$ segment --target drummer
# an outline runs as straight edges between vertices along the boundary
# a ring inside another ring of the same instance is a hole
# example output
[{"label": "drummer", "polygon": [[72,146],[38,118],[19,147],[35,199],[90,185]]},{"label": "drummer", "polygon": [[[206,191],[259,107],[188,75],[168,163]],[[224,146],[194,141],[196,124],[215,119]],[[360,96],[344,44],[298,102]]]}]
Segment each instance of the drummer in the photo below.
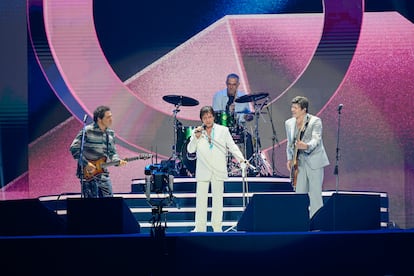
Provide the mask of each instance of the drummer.
[{"label": "drummer", "polygon": [[238,74],[232,73],[227,76],[226,81],[226,88],[215,93],[213,100],[212,106],[215,111],[220,111],[225,112],[230,115],[234,117],[237,121],[237,123],[243,123],[247,121],[252,121],[253,117],[250,106],[248,102],[242,103],[238,103],[234,101],[240,97],[245,95],[245,93],[238,90],[240,84]]}]

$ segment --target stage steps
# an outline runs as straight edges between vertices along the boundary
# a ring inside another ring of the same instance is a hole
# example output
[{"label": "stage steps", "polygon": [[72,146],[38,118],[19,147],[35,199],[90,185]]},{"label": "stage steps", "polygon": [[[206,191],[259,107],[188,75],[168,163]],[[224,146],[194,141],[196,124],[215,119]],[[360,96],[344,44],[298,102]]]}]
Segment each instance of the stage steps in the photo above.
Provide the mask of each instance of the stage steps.
[{"label": "stage steps", "polygon": [[[131,192],[115,194],[114,197],[122,197],[140,226],[142,233],[150,233],[153,223],[154,218],[161,223],[162,226],[166,225],[165,232],[170,233],[190,232],[194,227],[195,203],[195,194],[196,182],[194,178],[184,177],[174,177],[173,200],[170,205],[165,206],[162,200],[168,199],[168,194],[157,194],[151,193],[150,197],[152,206],[148,202],[144,187],[145,179],[132,179]],[[237,223],[244,211],[249,201],[254,194],[294,194],[288,178],[272,177],[248,177],[243,191],[243,179],[240,177],[230,177],[225,183],[223,218],[223,231],[235,231]],[[66,217],[66,198],[79,198],[80,194],[63,194],[56,196],[47,196],[39,198],[46,205],[64,218]],[[367,194],[380,194],[381,198],[381,227],[386,228],[388,221],[388,199],[386,193],[367,192]],[[334,191],[323,191],[324,203],[329,199]],[[211,196],[209,193],[209,198],[208,219],[210,219],[211,203]],[[341,193],[354,193],[352,192],[341,191]],[[210,223],[207,231],[211,231]]]}]

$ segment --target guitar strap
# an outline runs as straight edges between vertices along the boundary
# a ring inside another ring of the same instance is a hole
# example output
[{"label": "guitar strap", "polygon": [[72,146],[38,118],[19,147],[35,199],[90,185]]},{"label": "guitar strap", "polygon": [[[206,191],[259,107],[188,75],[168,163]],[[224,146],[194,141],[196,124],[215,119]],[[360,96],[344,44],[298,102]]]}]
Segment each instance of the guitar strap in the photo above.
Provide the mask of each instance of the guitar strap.
[{"label": "guitar strap", "polygon": [[106,137],[106,153],[109,159],[109,136],[108,131],[105,131]]},{"label": "guitar strap", "polygon": [[302,140],[304,133],[306,130],[308,126],[310,120],[310,116],[312,115],[308,115],[307,118],[306,122],[301,132],[300,133],[300,140]]},{"label": "guitar strap", "polygon": [[299,140],[303,140],[302,139],[307,128],[310,121],[311,115],[308,114],[307,117],[305,124],[302,129],[297,130],[296,134],[294,138],[294,144],[297,140],[298,135],[299,136]]}]

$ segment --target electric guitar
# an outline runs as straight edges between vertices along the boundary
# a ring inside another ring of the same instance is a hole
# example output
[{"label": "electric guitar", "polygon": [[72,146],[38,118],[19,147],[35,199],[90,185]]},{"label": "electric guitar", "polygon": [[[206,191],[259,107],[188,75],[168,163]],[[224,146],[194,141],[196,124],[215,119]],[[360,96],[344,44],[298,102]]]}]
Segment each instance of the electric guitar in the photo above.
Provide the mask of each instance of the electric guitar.
[{"label": "electric guitar", "polygon": [[294,143],[295,147],[294,148],[294,152],[291,167],[290,172],[290,176],[291,184],[294,190],[296,190],[297,177],[298,173],[298,148],[296,147],[296,143]]},{"label": "electric guitar", "polygon": [[296,145],[296,143],[298,140],[300,141],[303,137],[305,131],[307,127],[310,120],[310,116],[309,114],[306,123],[304,124],[303,125],[298,135],[299,139],[297,140],[297,138],[294,139],[294,143],[293,157],[291,166],[290,175],[291,184],[294,190],[296,190],[297,178],[299,170],[298,169],[298,161],[299,163],[298,156],[298,149]]},{"label": "electric guitar", "polygon": [[[83,176],[86,181],[88,181],[92,179],[98,175],[104,173],[104,169],[110,166],[115,166],[120,164],[120,161],[116,161],[106,162],[107,158],[105,156],[97,160],[87,160],[91,163],[96,167],[96,169],[92,171],[88,171],[85,166],[84,170],[83,171]],[[152,154],[141,153],[140,155],[134,157],[128,158],[124,158],[123,160],[128,162],[136,160],[143,160],[148,159],[152,157]]]}]

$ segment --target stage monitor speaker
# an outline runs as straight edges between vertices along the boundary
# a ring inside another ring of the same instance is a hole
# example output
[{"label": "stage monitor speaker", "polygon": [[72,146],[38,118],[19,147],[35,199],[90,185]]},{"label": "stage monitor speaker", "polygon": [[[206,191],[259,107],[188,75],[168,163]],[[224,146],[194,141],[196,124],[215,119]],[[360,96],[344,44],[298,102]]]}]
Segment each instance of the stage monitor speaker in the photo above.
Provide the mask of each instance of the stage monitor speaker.
[{"label": "stage monitor speaker", "polygon": [[380,195],[356,194],[346,194],[334,193],[327,201],[322,208],[317,211],[311,220],[310,227],[311,230],[339,231],[358,230],[371,230],[380,229]]},{"label": "stage monitor speaker", "polygon": [[37,199],[23,199],[19,200],[14,200],[0,201],[0,235],[5,236],[22,236],[45,235],[54,235],[66,233],[66,225],[64,220],[52,210],[47,207]]},{"label": "stage monitor speaker", "polygon": [[307,194],[254,194],[238,222],[237,227],[237,231],[256,232],[271,232],[294,231],[309,231],[309,198]]},{"label": "stage monitor speaker", "polygon": [[140,233],[140,226],[138,221],[137,221],[122,197],[110,197],[106,198],[67,198],[67,225],[69,234],[117,234]]}]

